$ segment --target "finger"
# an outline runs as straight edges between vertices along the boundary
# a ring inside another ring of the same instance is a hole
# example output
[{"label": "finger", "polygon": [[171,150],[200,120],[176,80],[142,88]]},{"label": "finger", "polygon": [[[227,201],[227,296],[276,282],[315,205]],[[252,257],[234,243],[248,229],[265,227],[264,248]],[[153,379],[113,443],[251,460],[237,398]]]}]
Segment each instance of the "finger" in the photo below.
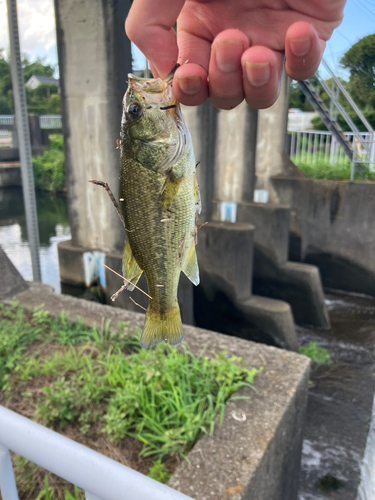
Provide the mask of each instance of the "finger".
[{"label": "finger", "polygon": [[153,73],[155,77],[159,76],[164,79],[169,75],[176,64],[178,55],[177,41],[176,36],[172,28],[175,23],[182,8],[185,0],[154,0],[134,0],[128,16],[125,23],[125,28],[128,38],[145,54],[156,74]]},{"label": "finger", "polygon": [[182,29],[183,24],[178,21],[178,39],[179,55],[178,62],[182,65],[176,72],[174,80],[173,90],[177,98],[182,104],[189,105],[197,105],[202,104],[208,95],[207,73],[211,49],[211,44],[209,40],[197,36],[186,29]]},{"label": "finger", "polygon": [[271,106],[278,98],[283,61],[283,54],[261,46],[256,46],[248,49],[243,55],[241,61],[243,69],[243,86],[247,103],[255,109],[263,109]]},{"label": "finger", "polygon": [[210,63],[209,68],[209,96],[210,100],[213,105],[222,109],[232,109],[242,102],[244,97],[241,58],[243,53],[249,48],[249,41],[246,35],[242,31],[231,29],[220,33],[215,39],[212,46]]},{"label": "finger", "polygon": [[191,63],[183,65],[176,71],[173,84],[173,92],[179,102],[186,105],[198,105],[203,103],[206,99],[208,95],[207,73],[199,64],[189,64]]},{"label": "finger", "polygon": [[286,34],[285,41],[285,51],[286,59],[285,68],[288,76],[298,81],[310,78],[318,69],[325,46],[325,42],[319,39],[318,35],[313,26],[305,22],[298,22],[290,26]]}]

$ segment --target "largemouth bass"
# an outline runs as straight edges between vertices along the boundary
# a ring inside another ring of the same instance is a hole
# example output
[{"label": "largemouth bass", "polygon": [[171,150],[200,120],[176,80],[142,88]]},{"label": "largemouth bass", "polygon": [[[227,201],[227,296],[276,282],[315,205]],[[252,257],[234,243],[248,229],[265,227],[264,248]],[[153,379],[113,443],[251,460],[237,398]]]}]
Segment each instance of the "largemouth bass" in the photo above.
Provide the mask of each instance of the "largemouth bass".
[{"label": "largemouth bass", "polygon": [[141,79],[129,74],[128,89],[123,100],[123,114],[121,126],[121,156],[119,198],[121,212],[125,221],[126,237],[123,259],[123,276],[132,282],[126,288],[132,291],[144,271],[151,298],[147,309],[141,343],[143,347],[150,348],[165,340],[172,345],[180,343],[183,337],[180,311],[177,299],[177,291],[181,270],[195,286],[199,284],[199,273],[195,247],[197,240],[197,218],[201,208],[199,190],[195,175],[196,165],[190,134],[184,122],[179,104],[172,93],[172,77],[166,80],[156,79]]}]

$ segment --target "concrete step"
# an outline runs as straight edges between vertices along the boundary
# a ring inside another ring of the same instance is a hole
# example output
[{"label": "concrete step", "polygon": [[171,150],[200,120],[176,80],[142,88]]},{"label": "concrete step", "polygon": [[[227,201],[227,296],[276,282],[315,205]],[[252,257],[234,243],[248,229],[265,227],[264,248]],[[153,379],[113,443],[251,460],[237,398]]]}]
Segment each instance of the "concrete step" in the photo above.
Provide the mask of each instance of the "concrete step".
[{"label": "concrete step", "polygon": [[295,321],[299,324],[312,325],[321,328],[329,328],[329,319],[324,300],[324,294],[318,268],[310,265],[288,262],[290,219],[290,208],[286,205],[282,205],[251,203],[242,203],[237,205],[237,217],[240,222],[252,224],[255,228],[254,233],[254,273],[253,289],[256,294],[280,300],[285,300],[291,305]]},{"label": "concrete step", "polygon": [[202,228],[199,234],[199,242],[197,248],[201,279],[200,286],[194,289],[194,313],[196,325],[205,328],[209,328],[226,334],[295,350],[297,346],[293,317],[289,304],[282,301],[257,297],[251,295],[253,248],[253,239],[254,229],[252,225],[241,223],[211,222]]}]

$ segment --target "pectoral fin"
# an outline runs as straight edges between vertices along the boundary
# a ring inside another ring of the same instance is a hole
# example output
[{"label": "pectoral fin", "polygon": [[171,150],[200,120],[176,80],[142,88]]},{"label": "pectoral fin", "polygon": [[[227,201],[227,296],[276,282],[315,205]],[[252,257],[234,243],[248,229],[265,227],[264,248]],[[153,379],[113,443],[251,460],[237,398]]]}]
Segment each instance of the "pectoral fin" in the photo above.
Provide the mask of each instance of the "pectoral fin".
[{"label": "pectoral fin", "polygon": [[184,178],[183,177],[175,178],[171,175],[166,177],[165,182],[161,191],[160,196],[160,200],[161,206],[165,209],[169,209],[172,205],[176,198],[178,193],[179,187]]},{"label": "pectoral fin", "polygon": [[188,257],[184,267],[182,270],[184,273],[193,284],[197,286],[200,282],[198,265],[196,252],[195,248],[195,244],[193,244],[190,249]]},{"label": "pectoral fin", "polygon": [[127,238],[125,245],[123,257],[123,276],[128,280],[132,282],[132,284],[128,284],[126,287],[127,290],[131,291],[135,290],[133,285],[136,285],[140,278],[142,274],[143,270],[139,266],[135,259],[128,240]]}]

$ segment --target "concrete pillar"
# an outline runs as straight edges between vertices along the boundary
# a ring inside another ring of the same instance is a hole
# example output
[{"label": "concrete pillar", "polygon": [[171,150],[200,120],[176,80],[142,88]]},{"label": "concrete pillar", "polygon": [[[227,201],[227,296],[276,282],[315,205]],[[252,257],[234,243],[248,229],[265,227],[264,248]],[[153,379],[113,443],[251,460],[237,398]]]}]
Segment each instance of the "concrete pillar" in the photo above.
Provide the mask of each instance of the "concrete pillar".
[{"label": "concrete pillar", "polygon": [[238,202],[251,202],[253,198],[255,167],[255,159],[258,111],[252,109],[244,103],[230,111],[217,110],[207,101],[204,105],[197,107],[184,107],[183,112],[186,122],[192,136],[196,160],[200,162],[197,171],[197,176],[202,198],[202,213],[201,220],[218,219],[218,207],[221,201]]},{"label": "concrete pillar", "polygon": [[200,189],[202,204],[202,210],[200,218],[200,222],[211,221],[212,213],[213,187],[214,183],[215,158],[216,138],[217,109],[212,106],[207,100],[203,105],[196,107],[191,107],[183,106],[183,113],[185,121],[191,134],[196,160],[199,164],[197,171],[197,178]]},{"label": "concrete pillar", "polygon": [[125,233],[117,214],[105,191],[89,183],[90,179],[106,180],[117,197],[118,188],[119,152],[116,148],[116,141],[119,137],[122,108],[122,99],[126,89],[127,74],[131,71],[131,53],[130,42],[124,33],[124,22],[130,6],[130,0],[55,0],[56,23],[61,86],[65,145],[65,164],[67,179],[70,224],[72,233],[72,246],[105,251],[122,251]]},{"label": "concrete pillar", "polygon": [[253,193],[253,174],[255,166],[255,152],[257,121],[257,111],[252,109],[244,102],[237,107],[230,111],[219,110],[217,120],[217,132],[215,156],[214,199],[219,202],[226,201],[231,202],[252,201]]},{"label": "concrete pillar", "polygon": [[279,202],[276,191],[273,188],[270,181],[270,177],[281,174],[287,175],[289,174],[296,175],[300,174],[298,170],[285,153],[286,145],[288,113],[290,94],[290,80],[284,71],[282,78],[280,94],[274,105],[267,109],[259,111],[256,156],[256,188],[269,191],[269,201],[275,203]]}]

